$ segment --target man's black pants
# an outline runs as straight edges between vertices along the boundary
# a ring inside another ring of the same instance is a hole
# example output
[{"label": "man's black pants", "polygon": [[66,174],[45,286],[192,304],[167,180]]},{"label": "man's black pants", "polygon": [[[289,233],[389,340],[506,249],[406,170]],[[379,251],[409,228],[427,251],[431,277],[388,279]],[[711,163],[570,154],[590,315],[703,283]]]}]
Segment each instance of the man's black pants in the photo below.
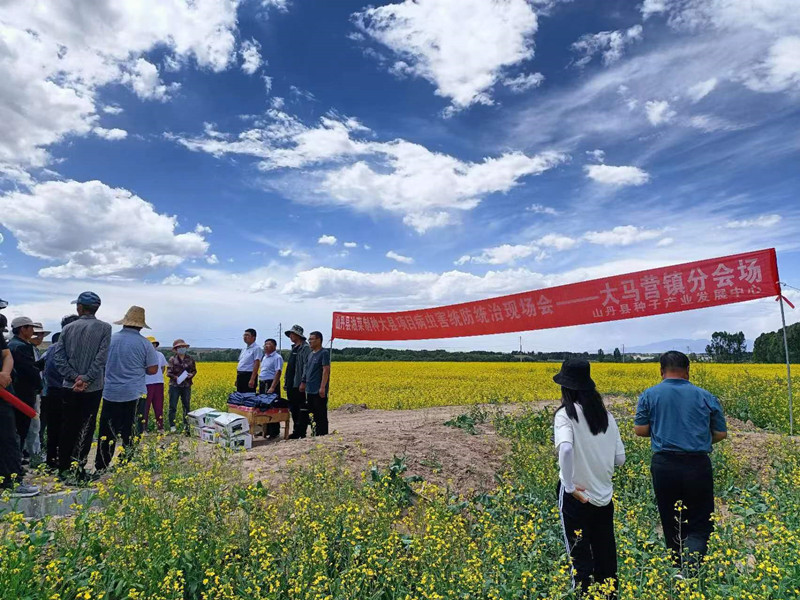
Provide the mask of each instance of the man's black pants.
[{"label": "man's black pants", "polygon": [[[704,453],[681,453],[659,452],[652,455],[651,470],[655,495],[667,547],[673,554],[674,565],[681,567],[683,557],[688,554],[690,565],[695,565],[707,552],[708,541],[713,528],[711,517],[714,510],[713,472],[710,457]],[[676,509],[677,502],[681,502],[681,510]]]},{"label": "man's black pants", "polygon": [[41,410],[40,418],[42,423],[42,432],[44,434],[44,444],[46,444],[46,461],[47,465],[53,468],[58,468],[58,453],[63,416],[63,405],[64,397],[67,391],[65,388],[57,387],[48,387],[47,395],[42,397]]},{"label": "man's black pants", "polygon": [[23,472],[21,461],[22,457],[16,423],[15,409],[4,400],[0,400],[0,479],[0,489],[11,487],[15,483],[20,483]]},{"label": "man's black pants", "polygon": [[73,462],[77,462],[80,470],[84,468],[91,445],[96,423],[97,414],[102,397],[102,390],[90,392],[75,392],[70,389],[66,389],[63,397],[62,408],[62,423],[58,454],[58,467],[60,471],[70,471]]},{"label": "man's black pants", "polygon": [[256,392],[256,387],[250,387],[250,381],[253,374],[253,371],[247,372],[237,371],[236,386],[236,391],[240,393],[252,393]]},{"label": "man's black pants", "polygon": [[[614,583],[614,590],[617,590],[617,558],[613,519],[614,515],[613,501],[602,507],[587,503],[582,503],[571,495],[565,492],[559,481],[557,489],[562,526],[566,545],[572,561],[573,577],[573,584],[580,594],[585,594],[593,583],[601,584],[611,579]],[[609,594],[608,598],[617,598],[615,594]]]},{"label": "man's black pants", "polygon": [[[30,428],[32,419],[20,411],[14,410],[15,415],[16,429],[19,440],[20,450],[24,447],[28,432]],[[35,407],[36,403],[36,390],[17,385],[14,389],[15,395],[24,403],[31,407]]]},{"label": "man's black pants", "polygon": [[287,397],[293,424],[293,437],[306,437],[309,419],[308,406],[305,392],[300,392],[299,388],[290,388],[285,391],[287,391]]},{"label": "man's black pants", "polygon": [[[270,423],[266,425],[266,432],[268,437],[273,438],[280,436],[280,423]],[[259,394],[266,394],[270,388],[274,380],[265,380],[263,381],[259,381]],[[280,390],[278,389],[277,393],[280,395]]]},{"label": "man's black pants", "polygon": [[312,435],[318,436],[327,435],[328,431],[327,396],[323,398],[318,394],[307,394],[307,399],[311,415],[313,419],[312,428]]},{"label": "man's black pants", "polygon": [[96,470],[106,469],[111,463],[116,447],[117,438],[121,436],[123,448],[127,451],[131,449],[131,440],[136,433],[134,429],[136,411],[138,403],[138,399],[124,402],[111,402],[107,400],[103,401],[100,417],[97,451],[95,462]]}]

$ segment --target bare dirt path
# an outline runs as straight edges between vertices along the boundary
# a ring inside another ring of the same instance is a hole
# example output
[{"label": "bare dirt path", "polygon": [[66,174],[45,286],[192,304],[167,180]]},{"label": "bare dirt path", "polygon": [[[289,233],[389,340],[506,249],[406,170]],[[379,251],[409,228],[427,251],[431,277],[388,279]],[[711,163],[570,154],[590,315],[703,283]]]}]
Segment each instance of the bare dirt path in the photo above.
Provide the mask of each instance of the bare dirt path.
[{"label": "bare dirt path", "polygon": [[[385,468],[396,456],[405,456],[409,475],[422,475],[428,482],[448,486],[455,491],[467,494],[491,489],[495,484],[495,477],[508,450],[508,442],[497,436],[490,419],[475,427],[475,434],[443,423],[469,411],[474,407],[456,406],[409,410],[372,410],[349,405],[329,412],[330,432],[328,436],[298,440],[255,441],[252,450],[236,456],[245,474],[274,485],[285,480],[290,462],[301,465],[312,461],[317,448],[339,453],[347,467],[355,474],[368,469],[372,463]],[[523,405],[504,405],[490,409],[511,412],[522,410]]]}]

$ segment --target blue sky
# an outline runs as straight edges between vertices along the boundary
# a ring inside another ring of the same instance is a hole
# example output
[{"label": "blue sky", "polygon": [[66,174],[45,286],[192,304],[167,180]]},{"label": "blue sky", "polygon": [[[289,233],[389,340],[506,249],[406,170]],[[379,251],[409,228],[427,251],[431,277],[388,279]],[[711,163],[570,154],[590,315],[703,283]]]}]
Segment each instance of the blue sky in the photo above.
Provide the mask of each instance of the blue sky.
[{"label": "blue sky", "polygon": [[[0,16],[0,93],[0,295],[11,302],[8,315],[25,314],[54,328],[77,292],[92,288],[105,299],[101,317],[115,321],[133,302],[145,307],[154,332],[165,340],[183,336],[196,345],[237,345],[245,326],[272,333],[281,322],[329,332],[331,311],[407,309],[458,302],[702,258],[775,246],[783,280],[800,288],[800,211],[798,173],[800,150],[800,18],[792,0],[646,0],[642,1],[412,0],[378,3],[283,0],[176,0],[84,3],[11,0]],[[678,337],[702,338],[719,329],[743,329],[749,338],[780,325],[775,302],[765,300],[724,308],[522,335],[526,347],[540,350],[610,348]],[[505,336],[402,344],[417,347],[513,349],[519,336]]]}]

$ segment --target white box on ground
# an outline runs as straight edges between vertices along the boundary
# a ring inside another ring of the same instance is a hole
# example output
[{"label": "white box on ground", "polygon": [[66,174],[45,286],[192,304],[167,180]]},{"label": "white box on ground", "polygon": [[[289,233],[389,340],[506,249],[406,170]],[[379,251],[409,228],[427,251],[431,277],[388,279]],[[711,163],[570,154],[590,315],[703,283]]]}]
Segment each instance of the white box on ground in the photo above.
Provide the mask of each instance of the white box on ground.
[{"label": "white box on ground", "polygon": [[247,418],[241,415],[230,413],[224,413],[214,420],[214,426],[221,437],[230,438],[240,435],[245,434],[249,432],[249,423]]},{"label": "white box on ground", "polygon": [[200,427],[204,426],[203,420],[203,416],[208,413],[213,412],[219,412],[214,409],[210,407],[203,407],[190,412],[187,415],[187,419],[189,426]]},{"label": "white box on ground", "polygon": [[202,426],[208,428],[214,428],[215,426],[214,422],[216,418],[225,413],[221,411],[215,410],[209,411],[211,412],[204,413]]},{"label": "white box on ground", "polygon": [[190,428],[190,432],[191,436],[197,438],[201,438],[201,434],[202,428],[198,426],[191,426]]},{"label": "white box on ground", "polygon": [[248,433],[228,438],[222,437],[219,438],[219,443],[221,446],[239,450],[246,450],[252,448],[252,435]]},{"label": "white box on ground", "polygon": [[209,427],[203,427],[200,431],[200,439],[206,442],[213,443],[217,441],[217,434],[216,429]]}]

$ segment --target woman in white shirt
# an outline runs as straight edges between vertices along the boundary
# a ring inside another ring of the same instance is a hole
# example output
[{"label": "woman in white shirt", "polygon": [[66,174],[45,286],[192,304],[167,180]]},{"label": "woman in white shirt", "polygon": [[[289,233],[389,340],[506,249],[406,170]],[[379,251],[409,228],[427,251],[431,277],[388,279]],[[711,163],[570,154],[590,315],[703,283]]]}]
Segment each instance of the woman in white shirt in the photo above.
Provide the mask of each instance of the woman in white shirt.
[{"label": "woman in white shirt", "polygon": [[558,453],[560,472],[558,488],[558,503],[566,546],[572,562],[573,586],[581,594],[586,593],[593,583],[604,584],[610,598],[616,598],[617,580],[617,562],[613,520],[612,479],[614,467],[625,463],[625,451],[616,422],[607,410],[591,376],[589,362],[582,359],[569,359],[562,364],[561,371],[552,379],[562,387],[562,404],[554,416],[554,440]]}]

